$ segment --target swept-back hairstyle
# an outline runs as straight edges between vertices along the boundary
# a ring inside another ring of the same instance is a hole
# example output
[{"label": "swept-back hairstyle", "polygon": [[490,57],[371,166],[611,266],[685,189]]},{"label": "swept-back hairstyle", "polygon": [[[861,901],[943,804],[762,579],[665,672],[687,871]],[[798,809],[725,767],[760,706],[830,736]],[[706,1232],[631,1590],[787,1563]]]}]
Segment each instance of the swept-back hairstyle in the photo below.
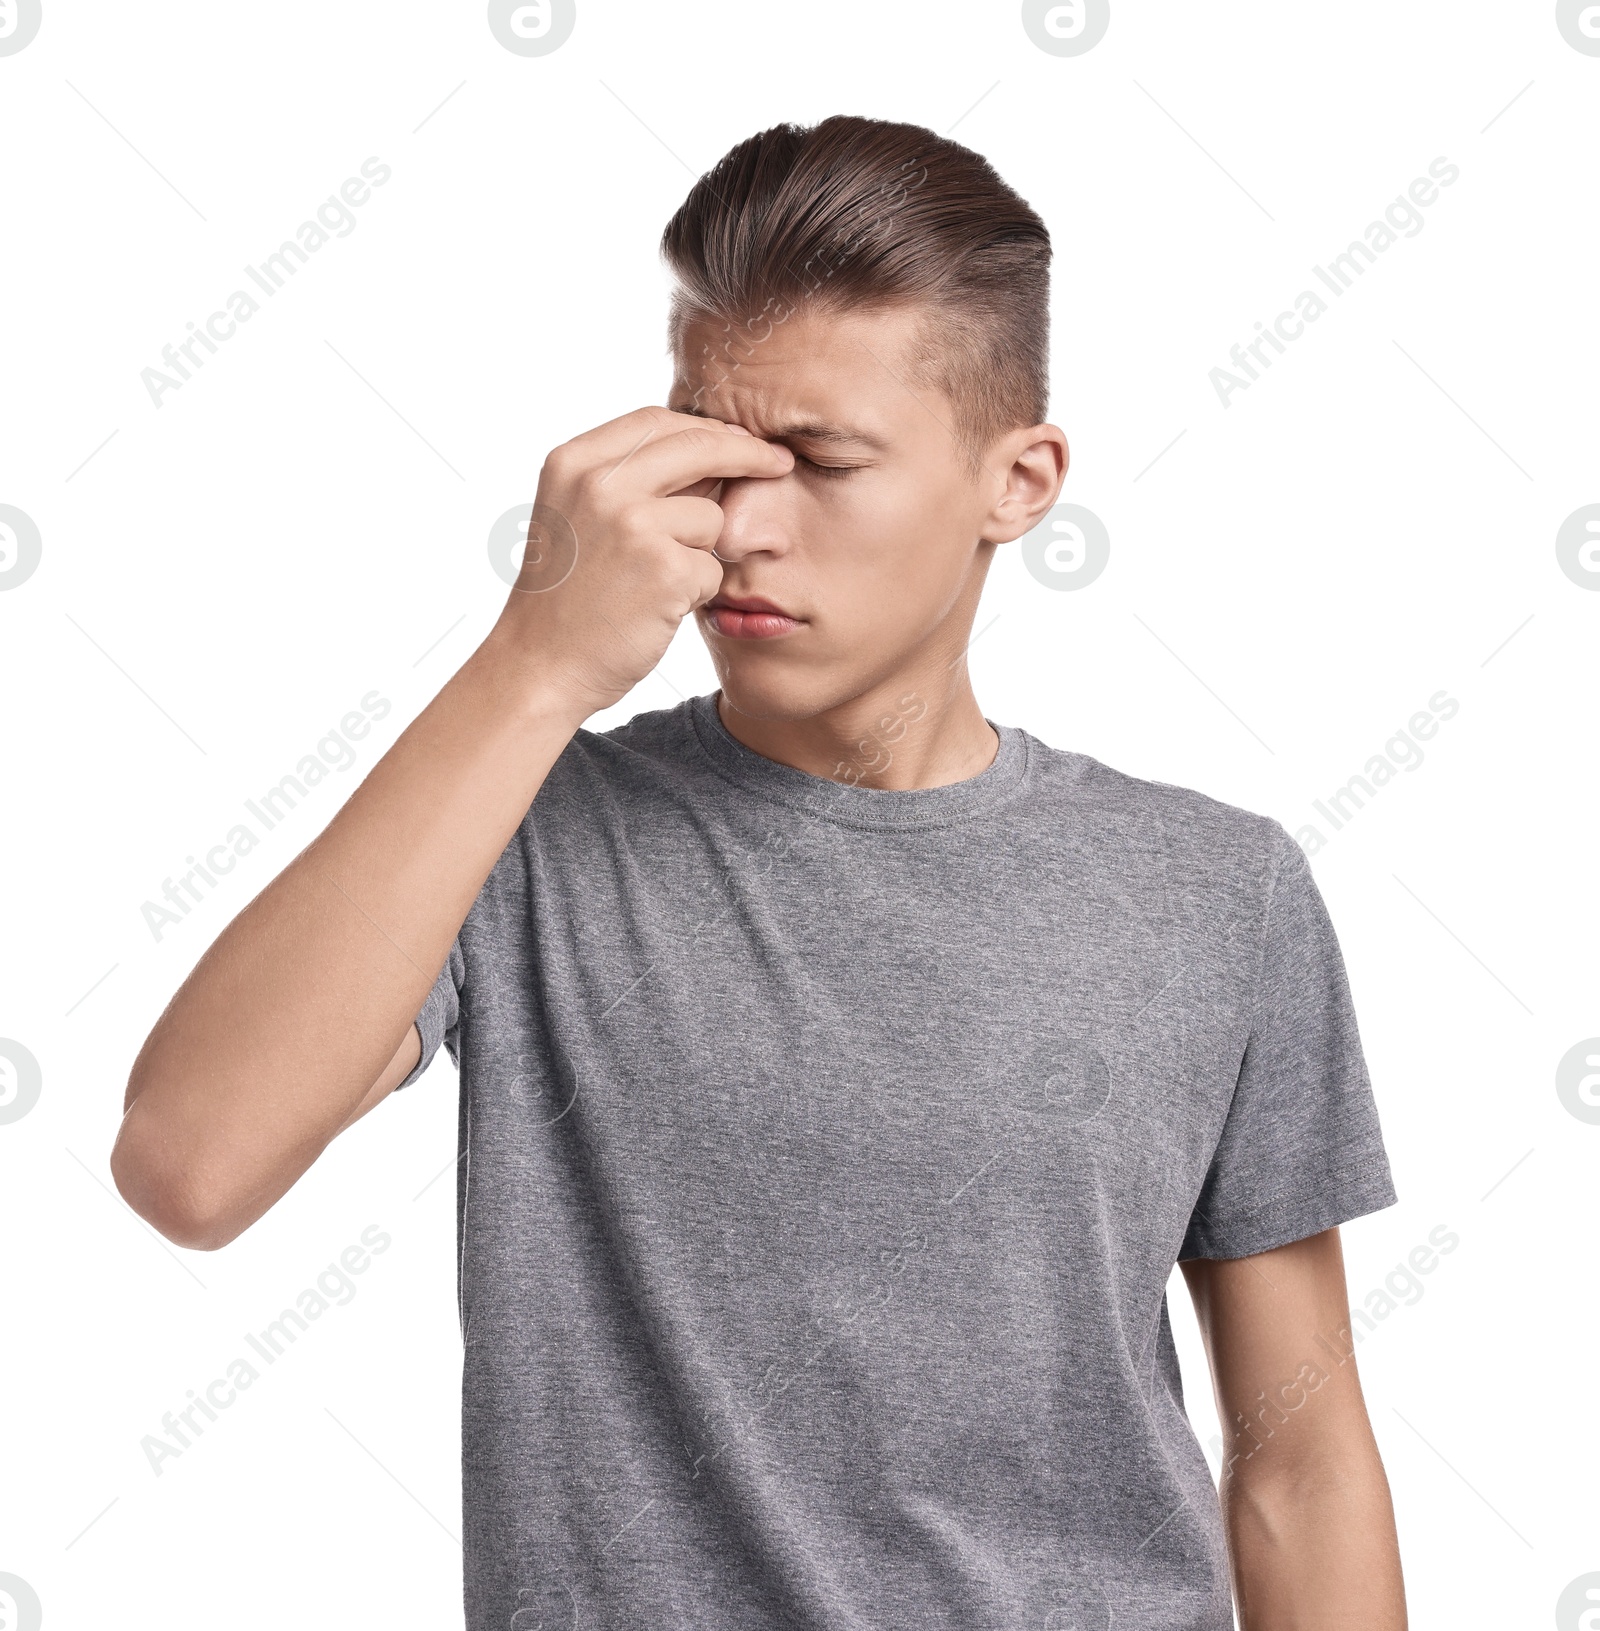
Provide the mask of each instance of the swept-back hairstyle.
[{"label": "swept-back hairstyle", "polygon": [[723,326],[716,361],[728,372],[795,311],[925,309],[910,356],[911,385],[936,385],[953,403],[955,433],[975,474],[983,451],[1005,430],[1042,422],[1048,410],[1048,300],[1050,239],[1042,220],[980,155],[923,127],[851,116],[833,116],[811,127],[781,124],[740,142],[697,182],[664,230],[660,252],[676,280],[669,314],[669,344],[677,349],[690,322],[712,321]]}]

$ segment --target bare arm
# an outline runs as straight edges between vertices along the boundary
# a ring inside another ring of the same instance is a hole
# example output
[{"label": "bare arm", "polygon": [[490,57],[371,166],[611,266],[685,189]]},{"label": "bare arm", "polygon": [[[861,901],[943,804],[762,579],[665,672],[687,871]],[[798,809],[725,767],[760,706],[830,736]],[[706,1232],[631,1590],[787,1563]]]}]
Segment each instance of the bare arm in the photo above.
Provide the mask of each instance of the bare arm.
[{"label": "bare arm", "polygon": [[781,476],[793,467],[788,450],[706,420],[644,408],[557,448],[542,470],[538,498],[578,542],[574,564],[557,585],[546,568],[564,539],[547,536],[543,571],[533,549],[492,633],[366,777],[321,835],[239,914],[204,955],[159,1019],[134,1063],[110,1167],[130,1206],[176,1242],[203,1250],[223,1245],[272,1207],[339,1132],[394,1088],[420,1056],[414,1020],[474,900],[554,763],[585,717],[617,700],[659,660],[683,616],[716,592],[722,571],[712,555],[722,511],[705,495],[722,476]]},{"label": "bare arm", "polygon": [[1182,1263],[1206,1345],[1226,1444],[1220,1490],[1242,1631],[1404,1631],[1407,1623],[1401,1568],[1389,1489],[1366,1411],[1353,1357],[1347,1356],[1348,1303],[1338,1230],[1334,1229],[1282,1248],[1238,1260],[1192,1260]]}]

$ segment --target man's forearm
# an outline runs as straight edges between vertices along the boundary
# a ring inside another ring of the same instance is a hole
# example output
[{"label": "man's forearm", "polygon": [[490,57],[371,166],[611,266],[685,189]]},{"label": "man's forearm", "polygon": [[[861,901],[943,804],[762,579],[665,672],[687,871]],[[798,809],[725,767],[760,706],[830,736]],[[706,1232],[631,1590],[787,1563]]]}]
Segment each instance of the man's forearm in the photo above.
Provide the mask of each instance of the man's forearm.
[{"label": "man's forearm", "polygon": [[1405,1631],[1407,1622],[1400,1560],[1389,1487],[1375,1450],[1371,1455],[1328,1459],[1317,1465],[1264,1463],[1258,1470],[1241,1461],[1222,1479],[1221,1492],[1242,1631]]},{"label": "man's forearm", "polygon": [[186,1246],[214,1246],[232,1237],[278,1200],[344,1125],[400,1045],[481,885],[579,721],[564,703],[546,705],[515,651],[491,637],[401,736],[317,839],[232,922],[196,966],[148,1038],[131,1072],[124,1120],[111,1161],[117,1183],[133,1207]]},{"label": "man's forearm", "polygon": [[1325,1371],[1326,1344],[1321,1335],[1348,1326],[1348,1302],[1338,1230],[1332,1229],[1244,1259],[1186,1260],[1183,1265],[1210,1358],[1220,1418],[1237,1426],[1219,1485],[1242,1631],[1404,1631],[1407,1617],[1390,1491],[1351,1356]]},{"label": "man's forearm", "polygon": [[552,449],[542,468],[520,574],[489,637],[373,769],[318,839],[246,908],[209,949],[160,1019],[134,1064],[111,1169],[128,1204],[172,1238],[190,1246],[222,1245],[268,1209],[375,1095],[392,1090],[415,1046],[408,1030],[475,899],[555,762],[584,720],[618,701],[657,664],[688,612],[712,598],[723,574],[714,552],[724,513],[705,493],[725,480],[783,476],[795,467],[791,450],[717,421],[646,407]]}]

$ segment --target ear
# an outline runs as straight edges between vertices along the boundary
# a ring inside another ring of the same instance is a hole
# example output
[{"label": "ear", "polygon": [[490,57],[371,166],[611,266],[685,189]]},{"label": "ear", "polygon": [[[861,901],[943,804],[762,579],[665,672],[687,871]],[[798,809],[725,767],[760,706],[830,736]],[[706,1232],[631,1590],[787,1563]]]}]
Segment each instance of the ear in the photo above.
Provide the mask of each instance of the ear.
[{"label": "ear", "polygon": [[1002,473],[1002,485],[984,521],[980,537],[985,542],[1003,543],[1015,540],[1033,529],[1056,503],[1070,462],[1066,435],[1055,425],[1042,424],[1009,433],[996,443],[987,462],[988,468]]}]

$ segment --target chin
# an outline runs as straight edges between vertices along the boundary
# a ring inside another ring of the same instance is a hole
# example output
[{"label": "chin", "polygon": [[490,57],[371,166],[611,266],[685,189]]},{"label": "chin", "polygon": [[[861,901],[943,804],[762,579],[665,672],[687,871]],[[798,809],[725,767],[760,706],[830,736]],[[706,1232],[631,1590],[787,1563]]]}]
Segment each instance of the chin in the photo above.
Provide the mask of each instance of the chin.
[{"label": "chin", "polygon": [[[737,712],[752,718],[790,723],[811,718],[845,704],[860,694],[861,686],[833,669],[820,670],[808,664],[720,659],[714,662],[721,690],[729,705]],[[752,652],[744,655],[765,658],[765,654]]]}]

